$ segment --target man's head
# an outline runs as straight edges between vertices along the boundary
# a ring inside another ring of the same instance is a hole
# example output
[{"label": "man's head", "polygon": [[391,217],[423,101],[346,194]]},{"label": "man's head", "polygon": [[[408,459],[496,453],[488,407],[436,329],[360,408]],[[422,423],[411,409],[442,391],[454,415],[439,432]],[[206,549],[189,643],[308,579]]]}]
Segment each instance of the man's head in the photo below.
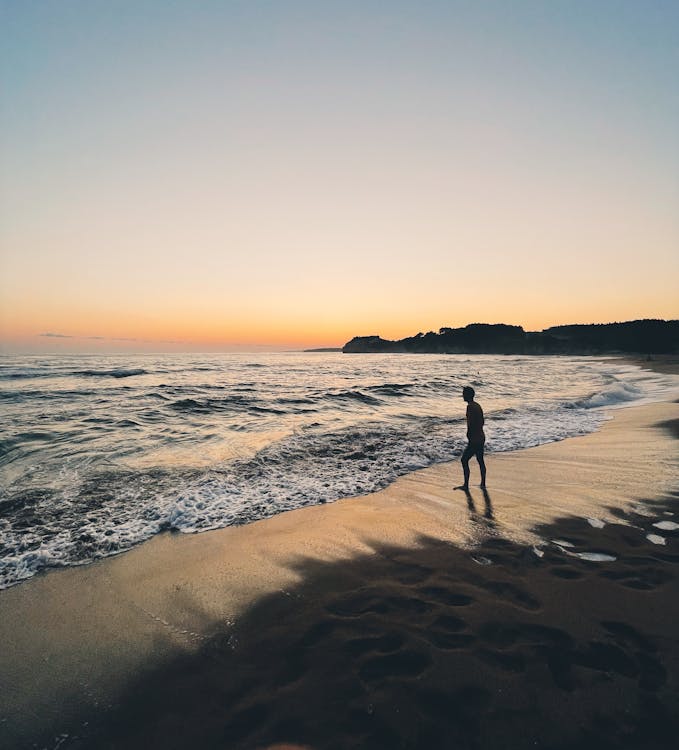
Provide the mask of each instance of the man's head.
[{"label": "man's head", "polygon": [[471,402],[474,399],[475,393],[474,389],[470,386],[466,386],[463,388],[462,395],[463,399],[467,402]]}]

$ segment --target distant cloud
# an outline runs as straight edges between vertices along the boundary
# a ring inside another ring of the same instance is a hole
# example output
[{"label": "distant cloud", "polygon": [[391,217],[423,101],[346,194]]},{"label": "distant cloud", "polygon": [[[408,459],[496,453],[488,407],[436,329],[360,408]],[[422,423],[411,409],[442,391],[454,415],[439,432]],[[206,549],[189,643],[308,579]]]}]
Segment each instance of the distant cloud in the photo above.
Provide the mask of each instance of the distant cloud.
[{"label": "distant cloud", "polygon": [[98,335],[84,336],[77,336],[51,332],[47,332],[38,334],[36,334],[40,337],[90,340],[124,342],[136,342],[152,344],[182,344],[182,341],[168,340],[153,340],[133,338],[123,337],[107,337]]}]

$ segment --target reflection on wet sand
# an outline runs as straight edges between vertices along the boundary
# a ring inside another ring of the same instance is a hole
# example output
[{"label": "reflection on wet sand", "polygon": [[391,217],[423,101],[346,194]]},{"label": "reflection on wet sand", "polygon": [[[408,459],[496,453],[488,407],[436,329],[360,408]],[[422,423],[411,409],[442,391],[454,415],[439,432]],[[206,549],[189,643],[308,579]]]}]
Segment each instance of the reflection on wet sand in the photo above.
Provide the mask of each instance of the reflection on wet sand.
[{"label": "reflection on wet sand", "polygon": [[[481,488],[480,490],[482,494],[485,506],[484,515],[486,519],[493,520],[493,508],[489,492],[488,492],[487,488]],[[471,490],[468,487],[467,489],[459,488],[462,489],[466,497],[468,508],[472,518],[478,516],[478,513]]]}]

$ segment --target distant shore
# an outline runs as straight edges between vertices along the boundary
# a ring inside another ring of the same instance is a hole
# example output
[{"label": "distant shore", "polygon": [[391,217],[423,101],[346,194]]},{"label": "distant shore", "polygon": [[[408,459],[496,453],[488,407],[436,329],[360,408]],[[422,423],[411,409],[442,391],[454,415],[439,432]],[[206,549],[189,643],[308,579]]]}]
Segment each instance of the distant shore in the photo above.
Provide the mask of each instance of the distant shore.
[{"label": "distant shore", "polygon": [[548,355],[552,354],[575,355],[666,354],[679,353],[679,320],[667,320],[646,319],[617,323],[556,326],[539,331],[526,331],[520,325],[473,323],[461,328],[441,327],[438,332],[420,333],[398,340],[388,340],[376,335],[354,337],[343,346],[343,353],[406,353]]},{"label": "distant shore", "polygon": [[646,369],[663,374],[679,374],[679,354],[659,354],[661,355],[641,356],[627,356],[622,358],[633,364]]}]

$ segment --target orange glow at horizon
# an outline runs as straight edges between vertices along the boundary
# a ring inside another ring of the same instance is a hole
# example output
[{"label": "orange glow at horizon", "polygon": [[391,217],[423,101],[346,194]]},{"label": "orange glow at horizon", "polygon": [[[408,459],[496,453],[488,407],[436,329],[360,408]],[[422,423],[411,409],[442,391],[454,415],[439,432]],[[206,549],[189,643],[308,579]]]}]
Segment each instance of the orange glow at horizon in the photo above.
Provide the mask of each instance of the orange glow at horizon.
[{"label": "orange glow at horizon", "polygon": [[620,14],[609,0],[571,11],[549,3],[537,14],[531,4],[396,3],[379,10],[361,3],[309,4],[302,14],[280,4],[210,4],[198,13],[191,3],[150,3],[153,13],[130,2],[118,15],[76,0],[77,13],[59,4],[11,3],[0,25],[0,66],[4,69],[3,116],[0,126],[0,351],[307,348],[342,345],[353,336],[376,334],[389,339],[476,322],[517,324],[534,331],[561,324],[679,317],[679,121],[672,97],[679,60],[677,11],[670,3],[649,13],[641,4]]},{"label": "orange glow at horizon", "polygon": [[355,335],[379,335],[386,339],[398,339],[421,332],[436,331],[443,326],[459,327],[476,322],[521,325],[526,330],[541,330],[553,325],[623,321],[644,317],[676,318],[671,307],[665,309],[649,304],[649,313],[638,315],[635,306],[620,304],[613,316],[607,306],[582,306],[569,315],[567,310],[552,306],[553,316],[541,318],[535,316],[535,304],[528,302],[524,315],[508,315],[498,308],[473,315],[454,308],[422,313],[416,309],[396,310],[348,311],[346,315],[318,315],[281,312],[278,316],[268,311],[238,319],[214,316],[201,319],[197,314],[158,312],[154,315],[138,315],[128,311],[115,314],[95,310],[54,313],[36,309],[0,318],[0,350],[66,351],[71,349],[79,351],[129,350],[200,351],[315,348],[327,346],[340,347]]}]

